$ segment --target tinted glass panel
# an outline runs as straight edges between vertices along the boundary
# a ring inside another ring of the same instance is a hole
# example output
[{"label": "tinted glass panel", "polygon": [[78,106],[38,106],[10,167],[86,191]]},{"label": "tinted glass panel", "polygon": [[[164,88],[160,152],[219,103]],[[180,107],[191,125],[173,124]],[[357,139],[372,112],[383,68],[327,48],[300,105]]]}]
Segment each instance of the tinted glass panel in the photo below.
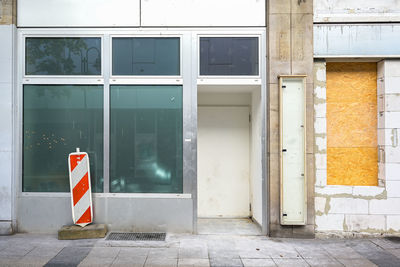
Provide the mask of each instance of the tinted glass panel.
[{"label": "tinted glass panel", "polygon": [[26,38],[26,75],[101,75],[101,38]]},{"label": "tinted glass panel", "polygon": [[182,86],[111,86],[111,112],[110,177],[110,192],[151,193],[182,193],[182,90]]},{"label": "tinted glass panel", "polygon": [[179,38],[113,38],[112,52],[112,63],[113,75],[180,75],[180,42]]},{"label": "tinted glass panel", "polygon": [[23,192],[70,192],[67,155],[75,151],[78,146],[82,152],[87,152],[90,160],[91,182],[93,192],[103,192],[103,86],[61,85],[24,85],[23,124],[24,131],[23,158]]},{"label": "tinted glass panel", "polygon": [[200,37],[200,75],[258,75],[259,64],[258,41],[258,37]]}]

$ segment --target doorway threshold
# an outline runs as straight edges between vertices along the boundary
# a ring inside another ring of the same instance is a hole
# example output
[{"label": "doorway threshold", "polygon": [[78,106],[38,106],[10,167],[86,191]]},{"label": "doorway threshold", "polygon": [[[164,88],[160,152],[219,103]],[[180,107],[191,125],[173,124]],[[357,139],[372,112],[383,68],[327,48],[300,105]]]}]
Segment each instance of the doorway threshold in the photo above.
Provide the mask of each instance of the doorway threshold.
[{"label": "doorway threshold", "polygon": [[262,235],[261,227],[250,219],[248,218],[233,219],[223,218],[198,218],[197,231],[199,235],[244,235],[257,236]]}]

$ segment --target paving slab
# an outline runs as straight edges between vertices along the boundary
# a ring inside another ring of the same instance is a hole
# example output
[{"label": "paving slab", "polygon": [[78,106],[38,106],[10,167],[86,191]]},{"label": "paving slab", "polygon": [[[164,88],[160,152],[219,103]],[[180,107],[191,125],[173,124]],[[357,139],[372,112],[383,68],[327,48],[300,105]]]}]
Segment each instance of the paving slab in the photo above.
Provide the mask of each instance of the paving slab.
[{"label": "paving slab", "polygon": [[356,251],[370,261],[379,266],[400,266],[400,259],[398,258],[388,251],[385,251],[384,249],[377,245],[373,243],[366,240],[360,240],[356,241],[352,241],[347,243]]},{"label": "paving slab", "polygon": [[191,259],[185,258],[180,258],[178,261],[178,267],[210,267],[210,264],[209,259],[199,258],[201,259],[189,258]]},{"label": "paving slab", "polygon": [[45,247],[36,247],[23,257],[19,260],[17,264],[21,266],[42,266],[44,265],[59,253],[62,249],[63,248],[57,247],[51,247],[47,246]]},{"label": "paving slab", "polygon": [[147,267],[177,267],[178,265],[178,259],[173,259],[155,258],[148,258],[146,261],[144,266]]},{"label": "paving slab", "polygon": [[328,257],[329,258],[308,258],[304,260],[311,266],[314,267],[318,267],[322,266],[327,267],[343,267],[343,264],[336,260],[332,258]]},{"label": "paving slab", "polygon": [[273,259],[273,260],[277,266],[292,267],[292,266],[295,267],[309,266],[309,264],[303,259]]},{"label": "paving slab", "polygon": [[104,239],[58,240],[56,235],[44,235],[18,234],[13,236],[0,237],[0,266],[121,266],[146,267],[153,266],[176,267],[195,266],[200,267],[227,266],[231,267],[242,266],[250,267],[273,266],[326,266],[330,267],[343,266],[400,266],[400,249],[396,243],[389,240],[369,239],[329,239],[319,240],[268,238],[263,236],[225,235],[169,235],[166,241],[160,242],[108,241]]},{"label": "paving slab", "polygon": [[400,258],[400,249],[389,249],[386,251],[390,252],[390,253],[398,258]]},{"label": "paving slab", "polygon": [[79,265],[80,267],[87,266],[110,266],[114,261],[118,254],[119,254],[120,248],[116,247],[105,247],[101,248],[97,247],[94,247],[86,257]]},{"label": "paving slab", "polygon": [[378,266],[376,265],[370,261],[366,259],[338,259],[341,263],[347,267],[361,267],[359,266],[366,267],[374,267]]},{"label": "paving slab", "polygon": [[165,259],[177,259],[178,257],[178,248],[151,248],[148,255],[148,258]]},{"label": "paving slab", "polygon": [[65,247],[53,258],[44,266],[47,267],[68,266],[78,266],[81,261],[88,255],[92,248],[90,247]]},{"label": "paving slab", "polygon": [[114,261],[111,266],[114,267],[123,267],[127,266],[134,267],[143,267],[146,261],[147,257],[139,256],[131,258],[125,257],[117,257]]},{"label": "paving slab", "polygon": [[276,266],[275,262],[271,259],[242,259],[243,266],[246,267],[274,267]]}]

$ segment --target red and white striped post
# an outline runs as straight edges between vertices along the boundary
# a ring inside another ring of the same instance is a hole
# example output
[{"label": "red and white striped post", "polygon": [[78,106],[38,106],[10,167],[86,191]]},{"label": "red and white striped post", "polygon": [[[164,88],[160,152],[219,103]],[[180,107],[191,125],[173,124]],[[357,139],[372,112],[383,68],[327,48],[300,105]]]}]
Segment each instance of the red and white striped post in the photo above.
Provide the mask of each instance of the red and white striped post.
[{"label": "red and white striped post", "polygon": [[68,158],[71,195],[72,215],[74,224],[79,225],[83,227],[93,222],[93,217],[92,198],[91,194],[90,173],[90,168],[88,154],[84,152],[80,152],[78,147],[76,152],[70,153]]}]

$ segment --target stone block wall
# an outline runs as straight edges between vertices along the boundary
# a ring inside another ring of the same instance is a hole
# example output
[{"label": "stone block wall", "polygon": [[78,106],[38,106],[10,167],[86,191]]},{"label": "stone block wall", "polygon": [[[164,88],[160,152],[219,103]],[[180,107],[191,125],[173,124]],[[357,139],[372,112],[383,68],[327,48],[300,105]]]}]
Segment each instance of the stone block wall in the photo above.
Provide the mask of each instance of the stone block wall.
[{"label": "stone block wall", "polygon": [[327,185],[327,154],[326,113],[326,62],[317,60],[314,64],[314,106],[315,116],[314,120],[315,136],[315,160],[316,172],[315,195],[315,221],[317,234],[345,236],[363,235],[400,234],[400,149],[398,133],[400,128],[400,82],[400,60],[384,60],[378,63],[377,85],[378,91],[378,130],[378,186],[355,186]]}]

